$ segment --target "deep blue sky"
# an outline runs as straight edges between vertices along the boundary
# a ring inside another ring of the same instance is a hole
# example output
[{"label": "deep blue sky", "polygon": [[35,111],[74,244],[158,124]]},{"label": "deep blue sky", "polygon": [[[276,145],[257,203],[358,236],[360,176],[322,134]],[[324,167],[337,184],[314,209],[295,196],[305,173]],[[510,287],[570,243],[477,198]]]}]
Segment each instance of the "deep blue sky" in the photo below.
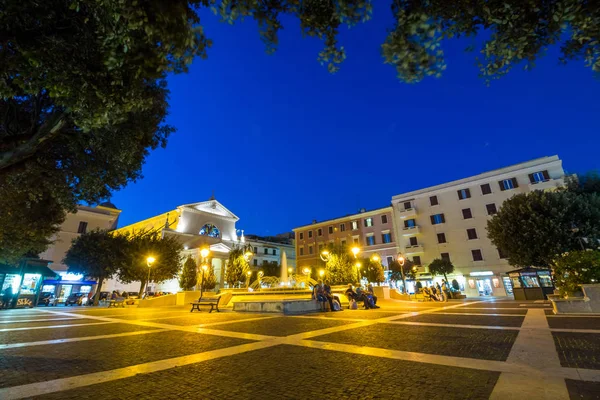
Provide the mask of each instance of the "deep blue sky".
[{"label": "deep blue sky", "polygon": [[568,172],[580,172],[598,168],[598,119],[600,83],[580,61],[566,66],[558,65],[556,50],[551,50],[530,73],[518,68],[489,87],[479,78],[473,53],[463,53],[464,43],[444,43],[448,67],[442,79],[430,78],[416,85],[399,83],[394,68],[384,64],[379,49],[391,24],[388,8],[378,7],[372,20],[344,32],[340,38],[348,53],[339,73],[332,75],[315,60],[322,46],[318,40],[301,36],[297,24],[289,23],[281,34],[279,49],[274,55],[266,55],[253,19],[233,26],[223,24],[209,14],[202,20],[207,35],[215,41],[207,60],[195,60],[188,73],[168,78],[171,92],[169,122],[179,130],[170,138],[167,149],[153,151],[143,169],[144,178],[115,194],[112,200],[122,210],[120,227],[172,209],[179,205],[207,200],[214,189],[217,199],[241,218],[236,227],[246,232],[267,235],[288,231],[297,226],[355,212],[362,207],[369,209],[389,205],[392,196],[546,155],[560,155]]}]

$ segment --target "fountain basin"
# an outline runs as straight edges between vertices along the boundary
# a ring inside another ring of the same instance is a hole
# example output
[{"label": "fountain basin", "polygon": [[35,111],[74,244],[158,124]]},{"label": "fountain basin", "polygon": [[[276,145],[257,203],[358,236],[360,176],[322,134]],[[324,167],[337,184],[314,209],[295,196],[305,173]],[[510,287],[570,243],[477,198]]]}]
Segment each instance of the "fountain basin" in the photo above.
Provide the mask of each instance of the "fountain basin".
[{"label": "fountain basin", "polygon": [[266,299],[262,300],[258,299],[256,300],[236,301],[233,305],[233,311],[243,312],[266,313],[300,314],[321,311],[321,304],[315,300],[309,299]]}]

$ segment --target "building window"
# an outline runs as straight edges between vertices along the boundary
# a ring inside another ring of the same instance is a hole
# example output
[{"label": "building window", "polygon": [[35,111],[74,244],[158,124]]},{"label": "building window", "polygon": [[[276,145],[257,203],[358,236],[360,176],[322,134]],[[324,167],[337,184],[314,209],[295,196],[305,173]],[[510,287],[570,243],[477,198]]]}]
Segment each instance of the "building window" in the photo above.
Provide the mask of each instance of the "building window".
[{"label": "building window", "polygon": [[472,213],[470,208],[467,208],[462,210],[463,218],[466,219],[471,219],[472,217]]},{"label": "building window", "polygon": [[404,207],[405,210],[409,210],[412,209],[412,203],[409,201],[403,203]]},{"label": "building window", "polygon": [[352,228],[352,230],[357,230],[358,228],[358,223],[357,221],[353,221],[351,222]]},{"label": "building window", "polygon": [[258,260],[255,258],[253,261],[253,265],[256,266],[258,266]]},{"label": "building window", "polygon": [[383,215],[382,214],[381,219],[382,224],[387,224],[388,220],[387,222],[387,215]]},{"label": "building window", "polygon": [[409,240],[410,246],[418,246],[418,241],[416,237],[410,237]]},{"label": "building window", "polygon": [[273,249],[272,251],[272,255],[276,255],[276,249]]},{"label": "building window", "polygon": [[421,265],[421,257],[419,256],[414,256],[412,261],[413,261],[414,266],[415,265],[419,265],[417,266]]},{"label": "building window", "polygon": [[390,266],[390,264],[394,261],[394,257],[392,256],[387,256],[387,265]]},{"label": "building window", "polygon": [[309,254],[313,254],[313,246],[309,246]]},{"label": "building window", "polygon": [[534,184],[546,181],[550,179],[547,169],[543,171],[536,172],[532,174],[529,174],[530,183]]},{"label": "building window", "polygon": [[268,249],[266,248],[264,248],[264,254],[267,255],[268,255]]},{"label": "building window", "polygon": [[507,179],[499,181],[499,186],[501,191],[503,191],[513,189],[518,187],[518,183],[516,179],[517,178],[509,178],[511,179]]},{"label": "building window", "polygon": [[479,187],[481,187],[482,196],[483,195],[491,194],[492,192],[491,187],[489,183],[485,183],[487,184],[483,184]]},{"label": "building window", "polygon": [[468,189],[462,189],[457,191],[458,195],[458,198],[461,200],[466,199],[471,197],[470,193],[470,189],[466,188]]},{"label": "building window", "polygon": [[300,255],[303,256],[304,254],[304,247],[301,247],[300,250]]},{"label": "building window", "polygon": [[333,234],[333,226],[329,226],[328,228],[328,232],[329,234]]},{"label": "building window", "polygon": [[449,253],[441,253],[440,255],[442,260],[444,260],[448,262],[450,262],[450,257]]},{"label": "building window", "polygon": [[317,231],[318,236],[322,236],[322,230],[320,227]]},{"label": "building window", "polygon": [[432,196],[428,199],[430,200],[430,204],[431,206],[435,206],[439,204],[437,196]]},{"label": "building window", "polygon": [[508,258],[508,257],[505,252],[504,252],[499,248],[497,248],[498,254],[500,259],[504,259]]},{"label": "building window", "polygon": [[385,243],[390,243],[391,241],[391,233],[387,232],[389,233],[383,233],[382,236],[382,242]]},{"label": "building window", "polygon": [[373,219],[371,218],[365,218],[364,221],[364,226],[367,227],[372,227],[373,225]]},{"label": "building window", "polygon": [[346,245],[346,240],[341,240],[341,242],[340,242],[342,247],[345,247]]},{"label": "building window", "polygon": [[474,228],[469,228],[471,229],[467,229],[467,233],[468,237],[469,240],[473,240],[478,238],[477,235],[476,229]]},{"label": "building window", "polygon": [[304,239],[304,234],[305,233],[301,232],[299,234],[299,239],[302,240]]},{"label": "building window", "polygon": [[480,249],[475,249],[477,250],[471,250],[473,259],[473,261],[482,261],[483,259],[482,253]]},{"label": "building window", "polygon": [[372,246],[376,244],[375,240],[375,236],[367,236],[366,238],[366,242],[367,246]]},{"label": "building window", "polygon": [[486,205],[486,208],[488,215],[493,215],[497,213],[497,209],[495,203],[491,203]]},{"label": "building window", "polygon": [[85,234],[87,230],[87,227],[88,223],[83,221],[82,220],[79,224],[77,233],[81,234]]},{"label": "building window", "polygon": [[340,231],[343,232],[345,231],[345,224],[343,223],[341,224],[340,225]]},{"label": "building window", "polygon": [[313,236],[313,232],[312,231],[308,231],[308,238],[312,238]]},{"label": "building window", "polygon": [[446,238],[445,233],[438,233],[437,235],[438,243],[442,244],[445,243],[446,243]]},{"label": "building window", "polygon": [[258,252],[257,247],[254,247],[254,254],[257,254]]},{"label": "building window", "polygon": [[415,227],[416,226],[416,222],[415,219],[408,219],[410,220],[405,220],[404,223],[405,229],[410,229]]},{"label": "building window", "polygon": [[431,222],[434,225],[445,223],[445,219],[444,214],[436,214],[430,216]]},{"label": "building window", "polygon": [[358,245],[359,243],[359,238],[357,237],[353,237],[353,244]]}]

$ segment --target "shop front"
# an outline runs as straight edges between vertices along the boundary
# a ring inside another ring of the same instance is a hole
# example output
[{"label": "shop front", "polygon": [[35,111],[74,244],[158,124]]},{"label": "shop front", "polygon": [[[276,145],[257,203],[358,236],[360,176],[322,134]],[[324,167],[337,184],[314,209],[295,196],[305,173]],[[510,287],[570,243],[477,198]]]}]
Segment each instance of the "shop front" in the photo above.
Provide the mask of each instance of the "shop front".
[{"label": "shop front", "polygon": [[466,280],[467,284],[465,288],[465,292],[468,297],[503,296],[512,295],[512,288],[509,284],[508,287],[501,276],[493,271],[473,271],[468,274]]},{"label": "shop front", "polygon": [[41,291],[45,295],[50,295],[52,299],[51,305],[63,304],[69,296],[73,294],[82,294],[84,304],[90,292],[92,292],[97,282],[89,280],[85,280],[83,275],[64,272],[58,272],[58,279],[48,279],[43,281]]},{"label": "shop front", "polygon": [[521,268],[507,273],[512,285],[515,300],[545,300],[549,294],[553,294],[554,290],[554,285],[552,279],[551,272],[545,269],[529,268]]},{"label": "shop front", "polygon": [[[1,307],[14,308],[28,308],[36,306],[44,277],[54,277],[57,275],[47,267],[50,261],[38,259],[23,259],[17,267],[5,265],[0,265],[0,286],[2,295],[0,298]],[[6,301],[10,302],[7,306],[3,303]],[[5,300],[9,297],[11,300]]]}]

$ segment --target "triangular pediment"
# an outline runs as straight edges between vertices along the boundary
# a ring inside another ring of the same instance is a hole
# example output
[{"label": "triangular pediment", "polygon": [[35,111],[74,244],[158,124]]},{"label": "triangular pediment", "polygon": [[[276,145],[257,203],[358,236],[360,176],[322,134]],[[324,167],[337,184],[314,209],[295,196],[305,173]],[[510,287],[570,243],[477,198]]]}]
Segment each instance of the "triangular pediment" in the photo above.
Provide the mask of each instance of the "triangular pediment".
[{"label": "triangular pediment", "polygon": [[219,202],[216,200],[212,199],[207,201],[189,204],[180,206],[180,208],[211,215],[216,215],[225,218],[231,219],[237,221],[239,220],[239,218]]},{"label": "triangular pediment", "polygon": [[226,245],[222,243],[215,243],[217,244],[210,245],[210,250],[211,252],[228,253],[231,251],[231,248]]}]

